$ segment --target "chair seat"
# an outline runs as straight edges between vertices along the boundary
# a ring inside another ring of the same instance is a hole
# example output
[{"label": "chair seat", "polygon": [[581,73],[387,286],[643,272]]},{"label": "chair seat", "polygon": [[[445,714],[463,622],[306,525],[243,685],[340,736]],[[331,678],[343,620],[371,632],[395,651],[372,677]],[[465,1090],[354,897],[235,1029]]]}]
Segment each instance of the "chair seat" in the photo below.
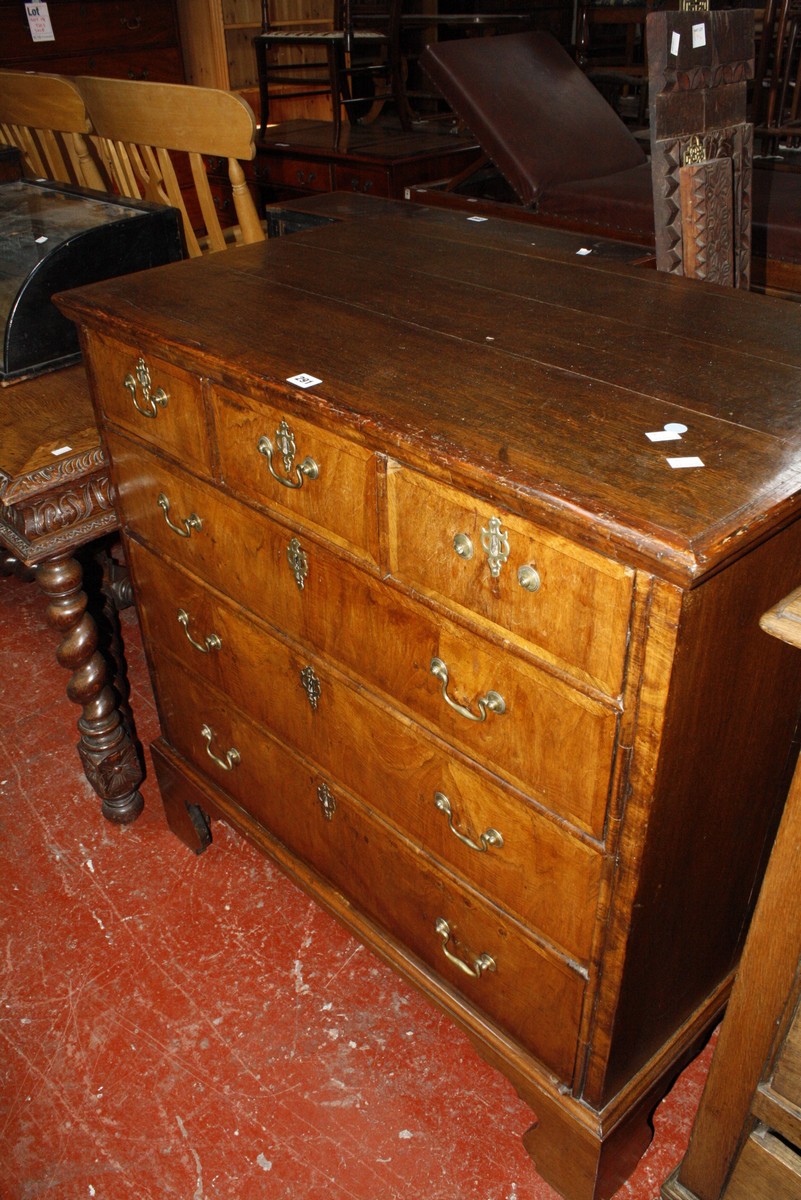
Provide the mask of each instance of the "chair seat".
[{"label": "chair seat", "polygon": [[[654,237],[653,197],[650,164],[646,162],[634,168],[603,177],[556,184],[539,198],[538,212],[561,223],[577,226],[589,232],[653,245]],[[752,253],[758,258],[801,266],[801,173],[756,167],[753,172]]]},{"label": "chair seat", "polygon": [[[257,35],[253,40],[267,44],[283,42],[289,44],[335,44],[344,40],[345,34],[343,30],[304,31],[300,32],[280,30]],[[358,41],[372,41],[379,42],[387,40],[387,35],[379,31],[358,29],[351,32],[351,39]]]}]

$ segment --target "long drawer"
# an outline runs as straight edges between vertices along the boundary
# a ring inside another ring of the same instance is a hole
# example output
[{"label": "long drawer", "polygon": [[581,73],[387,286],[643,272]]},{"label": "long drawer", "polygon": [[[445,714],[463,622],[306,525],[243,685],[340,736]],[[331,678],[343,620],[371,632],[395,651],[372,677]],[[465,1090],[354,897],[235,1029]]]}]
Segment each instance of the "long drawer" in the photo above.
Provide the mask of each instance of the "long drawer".
[{"label": "long drawer", "polygon": [[164,731],[168,741],[285,845],[334,884],[359,907],[516,1038],[568,1084],[572,1080],[585,984],[581,974],[529,938],[521,927],[442,869],[372,815],[337,783],[295,755],[166,655],[156,666]]},{"label": "long drawer", "polygon": [[318,658],[271,636],[235,607],[222,601],[186,574],[131,542],[128,555],[140,593],[159,600],[145,607],[141,617],[154,661],[171,654],[224,694],[241,710],[333,775],[371,808],[378,809],[408,836],[480,890],[580,962],[588,962],[598,906],[603,855],[541,813],[521,795],[503,787],[407,719],[361,689],[355,688]]},{"label": "long drawer", "polygon": [[[290,636],[331,656],[481,763],[598,838],[602,837],[616,737],[617,711],[524,660],[435,615],[396,588],[342,560],[318,545],[251,511],[154,458],[118,436],[111,443],[124,517],[132,532]],[[305,566],[300,579],[287,562],[300,552]]]}]

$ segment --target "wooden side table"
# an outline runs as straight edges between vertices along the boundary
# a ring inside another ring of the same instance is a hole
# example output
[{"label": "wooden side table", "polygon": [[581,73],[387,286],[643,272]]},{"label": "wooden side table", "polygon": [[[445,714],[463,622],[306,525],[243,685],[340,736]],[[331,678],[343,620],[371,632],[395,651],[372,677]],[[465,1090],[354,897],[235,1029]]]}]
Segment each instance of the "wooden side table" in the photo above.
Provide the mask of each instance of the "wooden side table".
[{"label": "wooden side table", "polygon": [[81,709],[78,749],[87,779],[101,799],[104,816],[118,823],[133,821],[144,805],[138,789],[143,776],[139,758],[110,680],[106,661],[98,648],[98,627],[88,608],[82,567],[75,554],[80,547],[118,528],[105,460],[100,447],[84,367],[80,365],[15,384],[0,391],[0,544],[6,552],[3,565],[6,573],[20,565],[31,570],[49,602],[48,619],[62,637],[55,657],[71,674],[66,693]]}]

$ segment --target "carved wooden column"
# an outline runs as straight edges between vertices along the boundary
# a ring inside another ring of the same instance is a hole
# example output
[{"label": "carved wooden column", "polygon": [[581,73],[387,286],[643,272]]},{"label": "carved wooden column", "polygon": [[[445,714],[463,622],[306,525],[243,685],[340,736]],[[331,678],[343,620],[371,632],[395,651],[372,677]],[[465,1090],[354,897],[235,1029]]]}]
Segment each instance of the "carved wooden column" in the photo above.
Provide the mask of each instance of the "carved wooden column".
[{"label": "carved wooden column", "polygon": [[99,650],[97,625],[88,611],[81,565],[75,557],[67,553],[40,562],[37,570],[37,582],[49,600],[48,619],[62,636],[56,655],[58,662],[72,673],[66,689],[69,698],[84,710],[77,724],[81,736],[77,747],[87,778],[101,799],[103,815],[116,822],[130,822],[142,811],[143,803],[138,788],[142,775],[139,759],[122,720],[115,695],[108,681],[108,665]]},{"label": "carved wooden column", "polygon": [[[100,798],[104,815],[115,822],[131,822],[144,806],[138,789],[143,773],[126,716],[125,695],[121,702],[111,685],[109,665],[98,647],[98,627],[87,606],[84,574],[75,551],[118,528],[107,468],[92,414],[85,371],[80,365],[20,383],[4,392],[4,406],[0,410],[0,543],[3,571],[9,570],[10,555],[24,567],[35,569],[38,583],[49,600],[48,618],[62,636],[56,660],[72,673],[66,690],[70,699],[81,707],[79,752],[86,776]],[[104,608],[111,623],[111,650],[114,646],[116,616],[108,603]],[[97,611],[104,607],[101,583],[97,582]],[[44,723],[41,736],[46,743],[47,729]]]},{"label": "carved wooden column", "polygon": [[652,12],[647,19],[652,169],[657,269],[744,288],[750,285],[753,129],[746,121],[746,87],[754,72],[753,12],[749,9],[710,11]]}]

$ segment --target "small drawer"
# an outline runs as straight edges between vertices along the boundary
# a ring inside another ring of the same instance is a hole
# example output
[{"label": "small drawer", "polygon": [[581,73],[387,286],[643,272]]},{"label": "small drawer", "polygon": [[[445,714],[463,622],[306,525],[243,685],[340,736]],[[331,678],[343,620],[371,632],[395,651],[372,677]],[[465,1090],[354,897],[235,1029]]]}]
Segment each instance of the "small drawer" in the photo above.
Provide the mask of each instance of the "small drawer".
[{"label": "small drawer", "polygon": [[393,461],[388,472],[388,511],[390,570],[396,578],[463,611],[490,620],[520,645],[532,644],[543,656],[614,696],[621,691],[634,575],[629,569],[537,527],[501,509],[447,487]]},{"label": "small drawer", "polygon": [[211,475],[210,446],[200,382],[196,377],[151,355],[129,346],[102,338],[89,332],[89,357],[93,379],[103,411],[108,419],[169,454],[200,474]]},{"label": "small drawer", "polygon": [[389,197],[389,179],[387,171],[358,169],[334,165],[334,190],[386,197]]},{"label": "small drawer", "polygon": [[784,1200],[801,1195],[801,1154],[784,1140],[773,1134],[763,1126],[758,1126],[742,1147],[721,1200]]},{"label": "small drawer", "polygon": [[283,186],[314,192],[327,192],[331,190],[331,172],[327,163],[273,156],[258,155],[255,171],[256,182],[262,185]]},{"label": "small drawer", "polygon": [[217,388],[212,395],[212,411],[217,433],[222,481],[235,493],[315,529],[344,546],[366,555],[375,563],[378,554],[377,465],[374,453],[282,411],[278,394],[275,408],[263,403],[255,405],[238,395]]},{"label": "small drawer", "polygon": [[435,614],[394,587],[323,548],[159,461],[117,435],[111,442],[117,488],[126,524],[136,535],[289,636],[319,651],[383,693],[392,703],[504,779],[597,838],[602,838],[617,731],[617,709],[580,691],[524,659]]},{"label": "small drawer", "polygon": [[147,642],[156,661],[170,654],[223,693],[239,709],[342,782],[355,795],[490,898],[582,963],[588,963],[599,900],[603,855],[542,814],[523,797],[481,774],[441,743],[361,689],[355,689],[317,657],[287,646],[182,572],[133,542],[127,552],[139,592],[147,598],[141,614]]},{"label": "small drawer", "polygon": [[530,939],[521,927],[456,880],[370,814],[346,790],[295,755],[176,664],[165,658],[157,666],[161,710],[168,742],[264,827],[440,975],[454,990],[487,1013],[568,1084],[572,1080],[585,983],[580,973]]}]

